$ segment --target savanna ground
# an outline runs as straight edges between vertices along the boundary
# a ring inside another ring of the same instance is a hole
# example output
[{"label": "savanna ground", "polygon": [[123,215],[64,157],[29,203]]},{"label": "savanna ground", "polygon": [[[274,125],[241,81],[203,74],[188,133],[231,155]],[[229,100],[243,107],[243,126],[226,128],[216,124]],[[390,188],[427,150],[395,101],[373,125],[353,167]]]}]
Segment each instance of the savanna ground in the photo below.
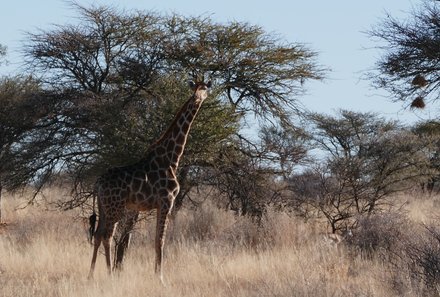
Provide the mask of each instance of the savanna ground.
[{"label": "savanna ground", "polygon": [[[122,272],[109,277],[106,271],[102,249],[98,259],[94,280],[87,280],[92,251],[86,235],[87,226],[77,211],[62,212],[48,209],[42,205],[20,208],[26,200],[19,195],[5,195],[3,202],[3,222],[0,232],[0,296],[94,296],[281,296],[419,296],[434,295],[438,293],[435,287],[427,290],[426,279],[414,278],[407,264],[400,266],[389,254],[395,253],[390,245],[386,251],[372,253],[368,256],[345,244],[334,245],[325,239],[325,225],[316,221],[308,221],[280,212],[270,211],[260,227],[249,220],[212,207],[207,203],[196,211],[183,209],[168,230],[164,269],[165,286],[163,286],[153,272],[154,254],[153,242],[155,221],[151,219],[142,221],[137,225],[133,240]],[[439,199],[435,197],[413,197],[409,195],[397,198],[407,202],[401,211],[405,213],[405,225],[419,226],[437,217]],[[402,233],[398,239],[414,237],[414,229],[397,227]],[[47,196],[60,194],[55,189]],[[392,246],[398,246],[395,241]]]}]

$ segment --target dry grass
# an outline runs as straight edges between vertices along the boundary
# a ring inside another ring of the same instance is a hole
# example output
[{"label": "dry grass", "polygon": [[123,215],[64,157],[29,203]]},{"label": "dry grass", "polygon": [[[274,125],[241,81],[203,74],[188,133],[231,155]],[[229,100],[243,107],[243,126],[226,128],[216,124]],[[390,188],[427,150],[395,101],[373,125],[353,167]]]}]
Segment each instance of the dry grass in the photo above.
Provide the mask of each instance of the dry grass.
[{"label": "dry grass", "polygon": [[[406,295],[392,289],[392,282],[396,277],[386,265],[378,260],[349,256],[342,245],[337,247],[324,243],[321,232],[316,224],[306,223],[282,213],[270,213],[263,227],[259,228],[249,220],[206,206],[196,211],[185,210],[179,213],[170,229],[166,249],[164,272],[166,285],[162,285],[153,272],[154,251],[153,242],[154,223],[141,222],[136,229],[132,246],[127,257],[124,271],[111,277],[107,275],[103,256],[99,255],[94,280],[88,282],[87,277],[92,251],[86,237],[86,227],[76,212],[64,212],[48,211],[32,206],[19,210],[14,210],[21,199],[16,197],[5,197],[3,206],[6,225],[0,233],[0,296],[107,296],[304,296],[399,296]],[[413,292],[409,296],[418,296]]]},{"label": "dry grass", "polygon": [[420,223],[427,223],[434,220],[438,220],[440,212],[435,210],[440,210],[440,195],[434,195],[431,196],[427,195],[415,195],[412,197],[407,198],[407,202],[406,209],[408,212],[408,216],[412,221]]}]

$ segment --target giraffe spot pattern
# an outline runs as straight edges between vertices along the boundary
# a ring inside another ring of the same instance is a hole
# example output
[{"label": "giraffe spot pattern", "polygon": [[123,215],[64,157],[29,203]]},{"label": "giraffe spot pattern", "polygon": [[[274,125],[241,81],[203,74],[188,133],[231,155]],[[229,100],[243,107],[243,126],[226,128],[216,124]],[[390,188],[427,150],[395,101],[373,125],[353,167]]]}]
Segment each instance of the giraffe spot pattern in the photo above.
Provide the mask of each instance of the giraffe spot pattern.
[{"label": "giraffe spot pattern", "polygon": [[[109,247],[116,223],[120,221],[126,214],[148,209],[157,208],[158,212],[156,243],[156,271],[161,272],[162,256],[162,251],[168,215],[173,205],[176,196],[179,190],[179,185],[175,174],[186,140],[191,124],[201,104],[207,98],[207,90],[211,84],[198,83],[190,85],[194,92],[193,96],[184,104],[171,125],[159,140],[153,144],[145,158],[138,163],[122,167],[116,167],[109,170],[98,179],[96,186],[100,216],[97,230],[95,234],[95,243],[89,276],[93,275],[94,268],[98,249],[101,243],[106,247],[105,252],[109,273],[111,270],[111,257]],[[128,212],[126,208],[134,210],[134,212]]]}]

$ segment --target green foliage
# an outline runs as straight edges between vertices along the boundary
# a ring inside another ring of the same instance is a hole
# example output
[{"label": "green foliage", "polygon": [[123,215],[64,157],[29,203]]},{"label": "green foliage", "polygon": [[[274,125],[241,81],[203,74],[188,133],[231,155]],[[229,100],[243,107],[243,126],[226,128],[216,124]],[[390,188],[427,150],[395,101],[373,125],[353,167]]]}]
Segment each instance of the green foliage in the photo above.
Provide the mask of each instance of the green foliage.
[{"label": "green foliage", "polygon": [[[42,164],[32,158],[38,159],[37,147],[41,148],[40,153],[44,150],[41,146],[44,135],[39,135],[42,137],[33,139],[33,144],[29,145],[30,140],[29,136],[38,131],[44,130],[53,118],[53,111],[55,107],[55,103],[49,95],[41,90],[39,83],[31,78],[14,77],[12,78],[3,78],[0,82],[0,180],[2,185],[9,189],[14,189],[29,182],[34,176],[36,172],[31,170],[28,163],[33,163],[37,172]],[[45,133],[47,138],[53,136],[46,130]]]},{"label": "green foliage", "polygon": [[267,207],[274,199],[278,194],[275,184],[271,184],[274,177],[274,171],[266,167],[261,163],[265,160],[257,155],[260,154],[242,138],[233,138],[230,142],[224,143],[213,165],[207,173],[207,183],[215,186],[219,194],[216,200],[227,209],[231,209],[238,214],[249,216],[261,219]]},{"label": "green foliage", "polygon": [[173,49],[172,57],[180,66],[196,73],[208,72],[217,79],[218,84],[222,90],[220,97],[226,100],[234,107],[242,111],[250,111],[261,116],[272,116],[283,121],[289,122],[287,110],[291,108],[297,109],[296,102],[294,96],[302,94],[302,84],[308,79],[321,79],[323,71],[315,64],[314,59],[316,54],[300,44],[290,44],[284,43],[273,34],[269,35],[260,27],[243,23],[233,22],[225,25],[213,23],[210,19],[186,18],[179,16],[173,16],[166,21],[165,31],[174,36],[166,46]]},{"label": "green foliage", "polygon": [[[35,160],[27,162],[28,171],[41,177],[49,177],[58,171],[72,176],[78,189],[89,188],[95,176],[108,167],[126,164],[139,160],[153,141],[165,130],[182,104],[191,95],[186,83],[188,79],[212,79],[214,88],[204,105],[193,127],[179,173],[184,195],[191,187],[201,184],[198,173],[216,166],[217,157],[223,145],[239,132],[241,119],[249,115],[268,117],[287,126],[291,124],[288,116],[297,108],[295,97],[303,93],[303,83],[309,79],[321,79],[323,71],[315,62],[316,54],[300,44],[288,44],[257,26],[235,22],[220,24],[208,18],[165,15],[153,12],[132,11],[126,12],[103,6],[87,8],[74,4],[79,14],[79,24],[58,25],[49,30],[29,33],[25,49],[25,56],[29,71],[42,79],[42,89],[47,91],[56,104],[51,105],[53,118],[46,123],[46,134],[41,130],[30,132],[23,143],[18,143],[23,159],[27,161],[32,144],[39,143]],[[68,207],[84,202],[81,198]]]},{"label": "green foliage", "polygon": [[27,57],[31,70],[40,72],[51,86],[80,89],[98,93],[117,90],[133,94],[142,91],[150,93],[155,91],[151,88],[155,80],[172,73],[182,79],[187,79],[187,74],[200,79],[205,73],[212,77],[217,88],[217,97],[226,101],[238,111],[246,112],[250,111],[261,116],[270,116],[287,122],[289,110],[296,107],[294,96],[302,94],[303,90],[302,84],[309,79],[321,79],[323,71],[314,61],[316,54],[300,44],[287,44],[270,34],[265,33],[261,27],[235,22],[224,24],[215,23],[210,18],[194,18],[175,15],[165,16],[155,13],[134,12],[122,13],[108,7],[86,8],[77,6],[82,23],[76,26],[70,25],[58,26],[55,30],[29,35],[29,42],[26,47]]},{"label": "green foliage", "polygon": [[336,157],[352,156],[361,154],[365,147],[373,139],[396,128],[397,123],[379,118],[375,114],[367,113],[359,113],[346,110],[341,110],[339,114],[339,118],[316,113],[309,116],[312,123],[316,128],[314,135],[314,139],[319,146],[327,152]]},{"label": "green foliage", "polygon": [[260,151],[261,159],[263,159],[266,167],[272,168],[274,173],[279,176],[284,180],[289,179],[294,173],[295,167],[301,164],[304,165],[308,158],[308,151],[310,148],[310,137],[302,128],[289,126],[288,127],[264,126],[260,131],[259,136],[262,142]]},{"label": "green foliage", "polygon": [[415,133],[421,136],[439,136],[440,134],[440,122],[435,120],[428,120],[430,121],[421,122],[417,123],[413,129]]},{"label": "green foliage", "polygon": [[433,120],[417,123],[413,128],[414,133],[420,138],[430,142],[431,144],[425,151],[425,153],[429,159],[430,166],[431,170],[435,172],[429,179],[429,180],[421,184],[423,191],[427,190],[431,194],[434,188],[438,189],[440,179],[440,175],[438,171],[440,167],[440,122]]}]

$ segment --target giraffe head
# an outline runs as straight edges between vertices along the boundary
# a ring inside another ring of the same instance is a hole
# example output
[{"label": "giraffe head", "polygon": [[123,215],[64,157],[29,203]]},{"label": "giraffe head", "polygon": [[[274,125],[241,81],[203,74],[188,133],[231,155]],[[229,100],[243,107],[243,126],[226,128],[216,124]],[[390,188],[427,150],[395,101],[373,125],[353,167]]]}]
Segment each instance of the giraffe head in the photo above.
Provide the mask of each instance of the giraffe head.
[{"label": "giraffe head", "polygon": [[194,91],[194,97],[196,97],[197,101],[203,101],[207,98],[208,94],[208,91],[211,86],[211,81],[207,82],[208,83],[200,82],[196,83],[192,81],[190,81],[189,84],[190,88]]}]

